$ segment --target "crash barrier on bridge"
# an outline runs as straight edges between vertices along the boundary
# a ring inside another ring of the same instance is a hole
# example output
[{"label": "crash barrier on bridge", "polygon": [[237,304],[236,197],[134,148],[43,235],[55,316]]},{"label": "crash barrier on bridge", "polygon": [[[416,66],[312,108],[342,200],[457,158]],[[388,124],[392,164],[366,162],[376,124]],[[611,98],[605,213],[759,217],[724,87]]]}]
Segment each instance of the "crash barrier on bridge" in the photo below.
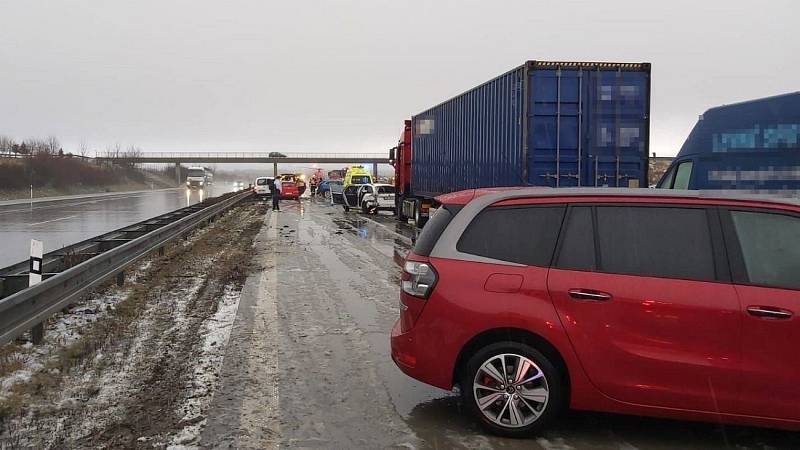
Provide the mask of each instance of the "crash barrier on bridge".
[{"label": "crash barrier on bridge", "polygon": [[95,158],[102,159],[128,159],[151,158],[196,158],[200,159],[209,157],[216,158],[268,158],[281,159],[304,158],[310,159],[319,158],[323,159],[330,158],[345,158],[357,161],[365,159],[387,158],[387,153],[294,153],[278,154],[274,152],[234,152],[143,152],[133,155],[129,155],[111,152],[98,152]]},{"label": "crash barrier on bridge", "polygon": [[139,154],[131,155],[112,153],[98,153],[94,159],[101,161],[135,163],[270,163],[277,164],[310,163],[369,164],[390,164],[389,153],[383,154],[353,153],[297,153],[281,154],[262,152],[143,152]]},{"label": "crash barrier on bridge", "polygon": [[247,190],[215,198],[131,225],[44,255],[42,265],[43,282],[28,288],[29,261],[25,261],[0,270],[0,345],[10,342],[28,330],[33,330],[35,342],[43,322],[93,288],[115,276],[120,276],[125,268],[155,250],[163,251],[163,247],[172,240],[184,236],[193,229],[209,222],[236,204],[252,195],[252,191]]}]

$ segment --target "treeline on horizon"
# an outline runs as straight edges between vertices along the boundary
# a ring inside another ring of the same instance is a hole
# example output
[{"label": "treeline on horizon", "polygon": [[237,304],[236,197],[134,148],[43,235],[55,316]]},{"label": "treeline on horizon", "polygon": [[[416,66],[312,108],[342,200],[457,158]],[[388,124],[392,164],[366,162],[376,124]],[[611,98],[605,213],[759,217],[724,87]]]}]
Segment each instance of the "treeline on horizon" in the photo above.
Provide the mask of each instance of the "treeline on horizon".
[{"label": "treeline on horizon", "polygon": [[[11,137],[0,135],[0,157],[0,173],[0,189],[11,190],[28,189],[31,185],[35,188],[45,187],[62,188],[78,186],[104,186],[131,181],[136,182],[143,182],[145,177],[137,168],[135,163],[123,161],[115,164],[97,162],[87,158],[88,146],[81,144],[78,155],[64,151],[58,139],[52,135],[46,138],[30,138],[18,142]],[[123,151],[118,143],[113,147],[107,149],[108,153],[115,154],[123,158],[141,156],[141,150],[134,145]]]}]

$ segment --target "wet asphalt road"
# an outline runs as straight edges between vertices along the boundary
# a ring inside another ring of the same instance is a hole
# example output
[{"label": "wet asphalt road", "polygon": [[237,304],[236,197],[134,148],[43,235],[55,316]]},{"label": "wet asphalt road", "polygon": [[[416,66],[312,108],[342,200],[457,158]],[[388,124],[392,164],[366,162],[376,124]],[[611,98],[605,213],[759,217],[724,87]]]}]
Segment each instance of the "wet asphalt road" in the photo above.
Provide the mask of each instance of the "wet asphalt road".
[{"label": "wet asphalt road", "polygon": [[267,212],[266,225],[255,241],[253,259],[259,269],[246,282],[201,444],[210,448],[464,448],[586,449],[642,449],[733,448],[739,449],[800,448],[800,433],[581,412],[570,412],[543,435],[529,439],[513,440],[486,435],[463,412],[456,395],[420,383],[402,374],[389,357],[389,332],[398,315],[398,268],[393,259],[409,250],[414,231],[388,217],[365,217],[319,201],[283,202],[281,214]]},{"label": "wet asphalt road", "polygon": [[223,194],[228,186],[218,185],[204,192],[181,189],[136,193],[123,193],[107,196],[100,196],[93,198],[65,199],[52,202],[28,204],[19,204],[0,206],[0,268],[28,259],[31,238],[43,241],[45,253],[173,210],[199,202],[205,197]]}]

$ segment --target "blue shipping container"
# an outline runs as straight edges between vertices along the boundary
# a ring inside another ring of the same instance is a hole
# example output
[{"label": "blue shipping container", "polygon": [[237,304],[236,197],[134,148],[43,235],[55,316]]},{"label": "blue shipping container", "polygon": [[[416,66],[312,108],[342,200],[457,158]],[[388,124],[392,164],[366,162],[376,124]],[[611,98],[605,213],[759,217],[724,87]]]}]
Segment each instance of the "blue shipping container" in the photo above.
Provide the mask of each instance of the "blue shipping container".
[{"label": "blue shipping container", "polygon": [[659,183],[659,188],[690,189],[740,190],[800,195],[800,92],[786,94],[717,107],[708,110],[702,115],[683,145],[678,155]]},{"label": "blue shipping container", "polygon": [[649,144],[650,68],[649,63],[603,63],[530,61],[464,93],[412,117],[412,166],[411,189],[414,195],[428,197],[469,188],[530,185],[559,187],[584,186],[646,187]]}]

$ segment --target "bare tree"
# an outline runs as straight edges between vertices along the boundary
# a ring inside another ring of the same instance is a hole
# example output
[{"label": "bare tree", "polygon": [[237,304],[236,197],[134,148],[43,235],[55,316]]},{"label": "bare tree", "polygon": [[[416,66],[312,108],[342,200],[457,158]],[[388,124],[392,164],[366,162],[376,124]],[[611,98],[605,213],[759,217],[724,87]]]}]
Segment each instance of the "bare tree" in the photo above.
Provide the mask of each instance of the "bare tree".
[{"label": "bare tree", "polygon": [[80,155],[82,158],[86,158],[88,151],[88,145],[84,138],[82,139],[79,145],[79,151]]},{"label": "bare tree", "polygon": [[14,150],[16,144],[14,140],[8,136],[0,135],[0,152],[5,153],[12,153]]},{"label": "bare tree", "polygon": [[130,145],[126,151],[121,155],[120,162],[121,165],[128,168],[132,168],[136,167],[138,160],[142,156],[142,152],[140,148],[134,145]]},{"label": "bare tree", "polygon": [[52,136],[48,136],[45,142],[46,149],[48,154],[53,155],[58,154],[61,147],[59,140],[55,136],[51,135]]},{"label": "bare tree", "polygon": [[24,141],[31,155],[50,155],[48,142],[46,140],[38,138],[29,138]]},{"label": "bare tree", "polygon": [[119,158],[121,155],[121,145],[118,143],[116,143],[113,145],[106,146],[106,156],[110,158]]}]

